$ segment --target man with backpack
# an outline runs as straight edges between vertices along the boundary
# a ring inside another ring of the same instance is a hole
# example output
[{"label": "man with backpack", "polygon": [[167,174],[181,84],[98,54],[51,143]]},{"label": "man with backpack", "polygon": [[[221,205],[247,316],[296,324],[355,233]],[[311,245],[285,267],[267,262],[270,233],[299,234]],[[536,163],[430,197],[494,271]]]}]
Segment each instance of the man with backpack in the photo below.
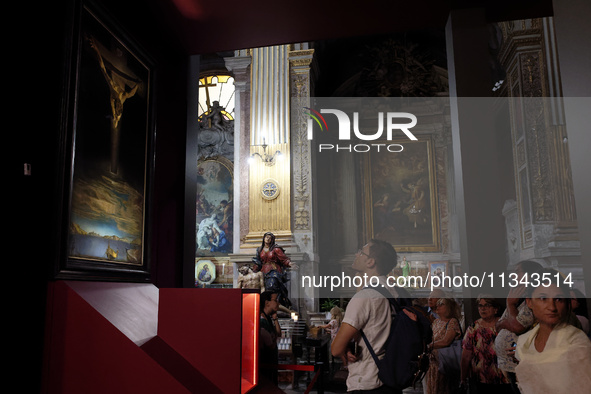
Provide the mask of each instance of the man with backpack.
[{"label": "man with backpack", "polygon": [[[348,392],[361,393],[402,393],[401,388],[386,386],[378,376],[379,369],[364,339],[363,334],[378,358],[383,358],[386,350],[386,343],[389,337],[392,324],[392,310],[389,299],[384,296],[377,288],[366,287],[354,295],[348,304],[341,327],[331,346],[332,356],[340,357],[348,368],[347,388]],[[357,252],[352,267],[356,272],[367,278],[367,283],[375,284],[379,281],[379,288],[388,290],[391,297],[398,299],[399,295],[396,288],[387,286],[386,275],[393,269],[397,262],[396,250],[388,243],[380,240],[372,240]],[[417,316],[405,309],[399,309],[413,320],[417,321]]]}]

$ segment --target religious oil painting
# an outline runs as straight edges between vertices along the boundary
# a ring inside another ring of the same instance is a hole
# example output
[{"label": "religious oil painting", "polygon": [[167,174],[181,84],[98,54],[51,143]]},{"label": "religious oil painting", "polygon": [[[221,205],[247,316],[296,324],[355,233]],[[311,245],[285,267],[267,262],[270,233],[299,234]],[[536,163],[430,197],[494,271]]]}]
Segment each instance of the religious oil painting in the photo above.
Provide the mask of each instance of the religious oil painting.
[{"label": "religious oil painting", "polygon": [[215,281],[216,277],[216,267],[211,260],[204,259],[202,260],[198,260],[195,265],[195,287],[203,287],[210,284]]},{"label": "religious oil painting", "polygon": [[[430,281],[429,286],[440,287],[448,287],[449,282],[444,281],[444,277],[448,277],[452,275],[448,270],[448,261],[438,261],[434,262],[429,262],[429,275]],[[439,279],[433,279],[437,277]]]},{"label": "religious oil painting", "polygon": [[417,141],[407,139],[382,141],[386,144],[398,144],[403,147],[399,152],[384,150],[367,153],[364,170],[365,178],[366,231],[370,238],[375,238],[390,242],[399,252],[432,251],[440,251],[439,232],[439,216],[433,143],[430,138],[419,137]]},{"label": "religious oil painting", "polygon": [[76,77],[70,79],[70,91],[65,94],[69,100],[67,110],[73,114],[65,126],[69,153],[66,158],[70,163],[69,181],[64,182],[69,192],[69,206],[67,210],[67,261],[61,268],[61,272],[82,271],[94,274],[99,273],[130,278],[135,275],[145,278],[148,272],[147,250],[148,238],[148,209],[150,197],[150,180],[152,175],[153,129],[151,105],[152,101],[153,67],[148,59],[123,31],[119,31],[114,23],[91,2],[83,1],[80,7],[80,22],[77,40],[73,40],[70,60]]},{"label": "religious oil painting", "polygon": [[226,158],[220,157],[204,159],[198,162],[197,175],[196,231],[196,256],[217,256],[232,253],[233,227],[233,163]]}]

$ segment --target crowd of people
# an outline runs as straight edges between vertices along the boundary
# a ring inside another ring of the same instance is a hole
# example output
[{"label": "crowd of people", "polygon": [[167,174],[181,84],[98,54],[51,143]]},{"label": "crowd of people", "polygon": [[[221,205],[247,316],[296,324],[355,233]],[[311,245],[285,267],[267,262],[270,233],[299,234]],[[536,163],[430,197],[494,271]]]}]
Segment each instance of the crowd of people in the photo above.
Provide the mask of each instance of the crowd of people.
[{"label": "crowd of people", "polygon": [[[459,376],[443,373],[438,358],[438,350],[449,346],[462,330],[458,317],[458,303],[440,290],[432,293],[428,302],[433,323],[433,338],[430,368],[423,383],[425,393],[517,394],[544,393],[591,393],[591,346],[585,297],[578,290],[573,290],[558,282],[548,286],[528,284],[511,288],[503,305],[492,295],[480,294],[475,301],[479,316],[472,322],[465,322],[466,329],[462,337],[462,347]],[[514,269],[519,279],[527,274],[537,273],[541,276],[555,277],[557,271],[543,267],[534,261],[523,261]]]},{"label": "crowd of people", "polygon": [[[555,283],[548,286],[521,286],[512,288],[503,303],[492,295],[482,294],[475,299],[478,317],[470,322],[463,320],[460,305],[455,299],[440,289],[435,289],[429,296],[425,308],[432,325],[432,341],[428,347],[430,360],[429,367],[422,383],[424,394],[443,394],[466,393],[474,394],[591,393],[591,344],[585,296],[576,290]],[[358,335],[361,330],[372,335],[370,341],[378,354],[383,351],[389,322],[390,311],[386,302],[367,294],[373,289],[363,289],[354,296],[347,307],[342,325],[333,344],[332,355],[340,356],[349,367],[348,391],[358,393],[396,393],[401,391],[384,386],[377,377],[377,369]],[[357,253],[353,266],[356,271],[382,278],[393,267],[384,260],[391,260],[396,252],[380,241],[373,240]],[[524,261],[517,265],[515,272],[519,278],[534,273],[555,277],[556,271],[545,268],[533,261]],[[461,343],[457,373],[442,362],[444,349],[447,358],[454,343]],[[353,354],[349,345],[352,340],[358,353]],[[389,288],[396,298],[396,288]]]},{"label": "crowd of people", "polygon": [[[429,367],[422,381],[424,394],[449,394],[462,393],[479,394],[498,393],[502,394],[559,393],[591,393],[591,345],[586,299],[582,293],[557,283],[544,286],[541,282],[537,287],[530,285],[511,288],[505,300],[500,301],[492,295],[482,294],[475,299],[478,317],[470,321],[464,320],[459,302],[441,289],[435,289],[428,298],[423,311],[431,323],[432,341],[428,345]],[[350,299],[343,317],[341,308],[332,308],[330,322],[324,327],[331,335],[331,355],[342,360],[348,371],[346,383],[348,392],[359,394],[370,393],[402,393],[400,389],[386,386],[379,378],[379,369],[367,346],[368,342],[379,357],[383,357],[395,312],[386,298],[375,289],[369,287],[361,289]],[[352,267],[359,274],[376,277],[396,300],[408,296],[404,289],[387,286],[386,276],[395,266],[397,259],[396,251],[389,243],[378,240],[372,240],[357,252]],[[276,362],[277,347],[272,345],[281,331],[276,317],[283,290],[271,289],[264,292],[261,298],[261,346],[266,347],[261,352],[261,361]],[[516,267],[515,272],[519,277],[536,272],[554,277],[557,271],[548,269],[533,261],[523,261]],[[457,367],[448,365],[452,346],[457,346]],[[405,309],[401,309],[413,320],[417,321],[417,316]],[[276,383],[276,376],[268,375],[269,381]],[[257,255],[262,257],[262,248]]]}]

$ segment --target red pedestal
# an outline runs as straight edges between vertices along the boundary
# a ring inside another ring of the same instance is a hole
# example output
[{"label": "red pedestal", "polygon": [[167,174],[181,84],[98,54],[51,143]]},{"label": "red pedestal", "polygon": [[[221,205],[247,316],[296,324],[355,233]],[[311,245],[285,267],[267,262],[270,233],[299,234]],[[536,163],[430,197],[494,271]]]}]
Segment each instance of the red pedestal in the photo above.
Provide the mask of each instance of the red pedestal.
[{"label": "red pedestal", "polygon": [[[111,315],[108,319],[97,311],[109,308],[96,308],[98,301],[114,302],[108,298],[109,286],[105,285],[105,297],[97,297],[93,288],[93,306],[88,302],[66,282],[56,282],[49,285],[44,374],[44,392],[51,393],[180,393],[204,392],[211,393],[243,393],[255,386],[257,382],[258,294],[244,294],[241,289],[160,289],[158,297],[158,324],[157,335],[138,346],[110,321],[119,321]],[[118,313],[125,313],[125,308],[119,308]]]}]

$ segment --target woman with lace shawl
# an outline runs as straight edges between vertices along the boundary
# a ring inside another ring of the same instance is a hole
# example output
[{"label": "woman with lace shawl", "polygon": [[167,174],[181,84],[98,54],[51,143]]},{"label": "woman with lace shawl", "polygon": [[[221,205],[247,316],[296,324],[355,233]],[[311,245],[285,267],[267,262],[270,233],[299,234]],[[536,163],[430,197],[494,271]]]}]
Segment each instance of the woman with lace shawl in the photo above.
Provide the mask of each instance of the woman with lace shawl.
[{"label": "woman with lace shawl", "polygon": [[564,284],[558,283],[555,270],[545,270],[540,273],[552,279],[552,284],[548,286],[529,287],[526,299],[528,307],[532,310],[537,322],[536,326],[525,334],[519,336],[516,349],[516,358],[519,362],[515,370],[519,387],[523,394],[567,393],[572,394],[591,392],[591,342],[582,330],[568,323],[571,308],[569,291]]}]

